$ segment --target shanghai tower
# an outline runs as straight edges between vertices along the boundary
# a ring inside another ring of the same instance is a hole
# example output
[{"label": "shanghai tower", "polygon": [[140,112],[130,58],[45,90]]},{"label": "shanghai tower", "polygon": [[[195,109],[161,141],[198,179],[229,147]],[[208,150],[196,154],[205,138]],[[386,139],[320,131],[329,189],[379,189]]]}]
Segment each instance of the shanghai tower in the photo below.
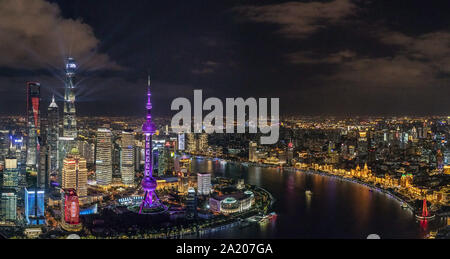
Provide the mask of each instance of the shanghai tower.
[{"label": "shanghai tower", "polygon": [[60,182],[63,164],[63,161],[66,156],[76,144],[77,133],[75,101],[76,101],[75,92],[75,86],[74,82],[77,66],[73,58],[70,57],[66,59],[65,70],[65,92],[64,97],[62,137],[58,137],[58,152],[57,156],[59,173],[58,178]]},{"label": "shanghai tower", "polygon": [[77,66],[74,59],[69,57],[66,61],[66,66],[65,70],[66,78],[65,87],[64,104],[63,127],[63,136],[69,138],[77,138],[76,118],[75,99],[75,95],[74,88],[75,90],[74,79]]}]

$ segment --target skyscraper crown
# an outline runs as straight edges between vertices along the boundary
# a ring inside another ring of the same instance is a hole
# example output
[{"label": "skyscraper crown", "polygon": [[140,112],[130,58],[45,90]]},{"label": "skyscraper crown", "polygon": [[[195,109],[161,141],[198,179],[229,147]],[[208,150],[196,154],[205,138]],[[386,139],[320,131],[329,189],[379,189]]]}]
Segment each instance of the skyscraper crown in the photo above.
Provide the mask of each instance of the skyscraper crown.
[{"label": "skyscraper crown", "polygon": [[58,108],[58,105],[56,104],[54,94],[52,97],[52,101],[49,106],[49,108]]}]

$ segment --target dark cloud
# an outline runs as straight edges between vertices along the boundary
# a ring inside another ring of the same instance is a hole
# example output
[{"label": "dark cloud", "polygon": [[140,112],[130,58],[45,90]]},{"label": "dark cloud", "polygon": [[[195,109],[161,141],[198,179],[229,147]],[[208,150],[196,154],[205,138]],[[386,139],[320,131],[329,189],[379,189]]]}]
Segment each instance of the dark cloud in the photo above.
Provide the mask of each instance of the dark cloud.
[{"label": "dark cloud", "polygon": [[278,24],[280,28],[279,32],[283,35],[293,38],[303,38],[330,24],[333,24],[338,22],[345,17],[350,15],[355,11],[356,7],[350,0],[335,0],[328,2],[309,2],[305,3],[301,2],[289,2],[278,4],[259,6],[243,6],[235,8],[235,11],[251,21]]},{"label": "dark cloud", "polygon": [[203,62],[198,68],[193,69],[191,73],[199,75],[204,74],[210,74],[215,72],[216,70],[220,65],[218,62],[210,61],[205,61],[207,62]]},{"label": "dark cloud", "polygon": [[380,38],[383,43],[398,46],[399,48],[398,53],[413,60],[418,60],[431,66],[437,72],[441,72],[450,73],[450,32],[440,31],[428,33],[416,36],[408,36],[405,34],[398,32],[385,31],[380,34]]},{"label": "dark cloud", "polygon": [[434,82],[433,71],[429,65],[419,61],[415,61],[402,56],[395,56],[397,57],[375,58],[358,58],[351,61],[342,63],[334,74],[327,79],[332,82],[346,84],[357,87],[385,88],[406,87],[422,87]]},{"label": "dark cloud", "polygon": [[448,80],[442,77],[442,73],[450,73],[450,33],[444,32],[435,32],[413,37],[397,32],[389,31],[385,29],[381,32],[377,32],[381,44],[392,45],[396,47],[394,53],[389,53],[384,56],[378,57],[357,54],[356,50],[344,50],[334,53],[325,54],[312,51],[304,51],[292,53],[287,55],[289,61],[294,64],[332,64],[336,66],[333,73],[326,77],[321,76],[324,81],[359,87],[391,88],[396,87],[428,87],[434,84],[439,84],[441,80]]},{"label": "dark cloud", "polygon": [[[442,74],[450,72],[450,33],[443,31],[432,32],[420,35],[410,36],[400,32],[393,31],[387,28],[381,29],[378,24],[361,23],[356,17],[361,9],[349,0],[337,0],[326,2],[290,2],[268,5],[238,7],[237,11],[253,22],[266,23],[274,23],[280,25],[280,34],[299,42],[310,40],[319,30],[329,27],[339,28],[339,26],[349,28],[353,26],[364,26],[367,35],[374,35],[374,40],[378,39],[379,44],[395,46],[395,51],[376,55],[372,54],[360,53],[360,48],[356,49],[344,45],[340,50],[334,52],[313,48],[289,53],[285,55],[288,62],[295,65],[334,65],[332,71],[325,76],[321,74],[315,79],[325,84],[333,83],[358,87],[374,87],[379,88],[390,87],[425,87],[438,83]],[[331,48],[335,48],[332,37],[326,40]],[[348,19],[345,23],[337,24],[344,19]]]},{"label": "dark cloud", "polygon": [[333,53],[326,56],[320,55],[320,53],[316,53],[312,51],[303,51],[291,53],[286,55],[288,61],[294,64],[321,64],[325,63],[330,64],[337,64],[352,60],[352,59],[356,58],[356,53],[352,51],[348,50],[343,50],[336,53]]},{"label": "dark cloud", "polygon": [[155,113],[170,114],[170,102],[177,97],[192,97],[192,89],[202,89],[205,97],[281,97],[281,114],[340,113],[434,113],[450,110],[450,103],[444,99],[450,94],[449,82],[450,70],[450,21],[447,10],[450,6],[448,1],[430,1],[410,0],[406,6],[402,1],[320,0],[281,1],[265,0],[230,1],[192,1],[54,0],[0,0],[0,113],[23,112],[26,80],[40,80],[44,89],[43,99],[49,101],[52,92],[56,92],[61,100],[63,88],[62,60],[70,51],[83,67],[77,75],[78,111],[82,114],[143,114],[142,105],[145,101],[146,71],[151,70]]},{"label": "dark cloud", "polygon": [[119,69],[120,67],[116,63],[112,62],[106,54],[98,53],[97,48],[100,42],[95,36],[91,27],[80,20],[67,19],[62,17],[58,6],[42,0],[0,0],[0,66],[26,69],[47,68],[51,69],[53,68],[62,67],[65,57],[72,56],[76,58],[82,67],[88,69],[96,68]]}]

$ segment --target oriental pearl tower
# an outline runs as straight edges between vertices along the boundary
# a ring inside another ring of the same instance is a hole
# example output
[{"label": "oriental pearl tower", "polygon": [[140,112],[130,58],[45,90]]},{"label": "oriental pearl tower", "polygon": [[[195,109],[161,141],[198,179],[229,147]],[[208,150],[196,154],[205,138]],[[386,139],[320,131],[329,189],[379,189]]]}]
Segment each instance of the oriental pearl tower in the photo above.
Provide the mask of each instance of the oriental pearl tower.
[{"label": "oriental pearl tower", "polygon": [[150,86],[150,76],[148,76],[147,103],[146,107],[147,111],[146,121],[142,127],[142,131],[145,136],[145,166],[144,177],[142,181],[142,188],[145,192],[144,197],[139,210],[139,214],[146,214],[144,210],[150,210],[158,208],[166,208],[160,201],[155,192],[157,185],[156,179],[152,175],[153,170],[152,151],[152,136],[156,131],[156,127],[152,121],[151,112],[152,106],[150,98],[151,97]]}]

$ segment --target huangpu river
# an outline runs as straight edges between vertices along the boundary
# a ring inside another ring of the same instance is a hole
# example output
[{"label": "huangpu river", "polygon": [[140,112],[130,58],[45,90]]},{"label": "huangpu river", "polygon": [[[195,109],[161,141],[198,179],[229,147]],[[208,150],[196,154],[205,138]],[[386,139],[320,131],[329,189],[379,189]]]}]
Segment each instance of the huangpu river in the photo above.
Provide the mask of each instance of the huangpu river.
[{"label": "huangpu river", "polygon": [[[352,238],[366,238],[371,234],[376,234],[383,238],[422,238],[427,234],[427,230],[422,228],[416,221],[412,211],[401,208],[401,203],[386,194],[374,191],[365,186],[330,177],[300,171],[254,166],[245,166],[239,163],[229,162],[204,158],[192,158],[191,168],[192,172],[210,172],[214,177],[243,178],[248,183],[265,189],[271,193],[276,200],[272,209],[278,216],[265,225],[254,224],[245,228],[235,227],[202,235],[200,238]],[[313,195],[306,195],[305,190],[310,190]]]}]

